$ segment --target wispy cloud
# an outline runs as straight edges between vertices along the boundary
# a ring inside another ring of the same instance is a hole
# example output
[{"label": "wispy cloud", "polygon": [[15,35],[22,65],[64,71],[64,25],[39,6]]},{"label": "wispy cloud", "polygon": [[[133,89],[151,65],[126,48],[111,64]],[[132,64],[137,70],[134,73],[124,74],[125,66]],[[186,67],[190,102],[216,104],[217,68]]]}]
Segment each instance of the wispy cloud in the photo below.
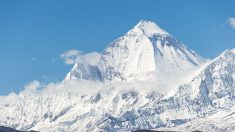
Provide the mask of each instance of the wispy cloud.
[{"label": "wispy cloud", "polygon": [[65,63],[65,64],[69,64],[68,65],[76,63],[76,62],[85,64],[94,65],[95,65],[100,61],[100,57],[101,57],[100,53],[96,52],[92,52],[84,54],[81,51],[73,49],[74,50],[69,50],[62,53],[60,56]]},{"label": "wispy cloud", "polygon": [[24,90],[22,91],[18,94],[17,94],[13,92],[8,95],[2,96],[0,96],[0,106],[3,105],[8,105],[12,103],[20,100],[24,98],[24,97],[31,96],[33,97],[39,95],[40,89],[40,88],[44,88],[42,87],[44,86],[37,81],[33,81],[29,83],[28,83],[24,86]]},{"label": "wispy cloud", "polygon": [[69,93],[73,93],[77,95],[83,96],[84,95],[88,95],[90,96],[95,94],[100,90],[103,85],[101,82],[87,81],[67,80],[69,81],[64,81],[62,82],[45,84],[41,83],[38,81],[33,81],[28,83],[24,86],[24,90],[23,90],[18,94],[17,94],[13,92],[8,95],[0,96],[0,107],[3,105],[9,105],[13,103],[18,101],[22,101],[25,98],[29,98],[34,97],[51,95],[58,94]]},{"label": "wispy cloud", "polygon": [[25,96],[34,95],[36,92],[37,94],[37,92],[41,86],[41,85],[38,81],[34,80],[36,81],[33,81],[25,85],[24,89],[20,94],[21,96]]},{"label": "wispy cloud", "polygon": [[118,90],[116,92],[124,92],[132,90],[138,91],[140,93],[151,93],[153,89],[154,88],[155,88],[157,83],[155,82],[145,82],[147,83],[141,82],[122,82],[124,83],[117,82],[111,83],[108,85],[101,82],[90,81],[86,80],[65,80],[61,82],[53,83],[54,82],[47,84],[41,83],[38,81],[33,81],[28,83],[24,86],[24,90],[23,90],[18,94],[14,93],[10,93],[9,95],[4,96],[0,96],[0,107],[3,105],[10,105],[19,101],[23,101],[26,98],[31,98],[47,96],[58,95],[70,94],[74,94],[81,97],[83,96],[87,96],[88,98],[94,96],[99,92],[105,91],[103,92],[106,93],[106,91],[110,91],[110,89],[114,90]]},{"label": "wispy cloud", "polygon": [[235,29],[235,17],[231,17],[229,18],[228,18],[227,22],[229,23],[231,27]]},{"label": "wispy cloud", "polygon": [[1,99],[0,104],[1,105],[8,105],[16,101],[17,100],[21,99],[20,98],[18,95],[13,92],[12,93],[8,94],[10,95],[0,96],[0,101]]},{"label": "wispy cloud", "polygon": [[73,64],[76,63],[76,62],[81,54],[81,52],[77,50],[69,50],[64,52],[59,56],[63,59],[63,60],[65,63],[69,65],[69,64]]}]

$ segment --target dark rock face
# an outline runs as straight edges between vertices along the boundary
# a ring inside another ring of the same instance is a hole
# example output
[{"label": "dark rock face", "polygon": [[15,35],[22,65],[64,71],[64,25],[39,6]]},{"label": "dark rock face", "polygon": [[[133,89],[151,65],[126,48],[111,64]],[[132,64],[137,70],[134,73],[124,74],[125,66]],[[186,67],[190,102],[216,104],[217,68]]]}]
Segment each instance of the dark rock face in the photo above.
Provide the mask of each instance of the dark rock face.
[{"label": "dark rock face", "polygon": [[148,130],[138,130],[136,131],[132,131],[135,132],[166,132],[164,131],[160,131]]},{"label": "dark rock face", "polygon": [[[0,127],[0,132],[28,132],[26,131],[20,131],[12,128],[1,126]],[[31,132],[38,132],[36,131],[30,130],[32,131],[28,131]]]},{"label": "dark rock face", "polygon": [[0,132],[22,132],[20,131],[16,130],[12,128],[1,126],[0,127]]},{"label": "dark rock face", "polygon": [[132,132],[159,132],[159,131],[147,130],[139,130],[135,131]]},{"label": "dark rock face", "polygon": [[[175,131],[160,131],[148,130],[138,130],[136,131],[132,131],[135,132],[177,132]],[[192,131],[195,132],[202,132],[200,131]],[[179,132],[179,131],[178,130],[178,132]]]}]

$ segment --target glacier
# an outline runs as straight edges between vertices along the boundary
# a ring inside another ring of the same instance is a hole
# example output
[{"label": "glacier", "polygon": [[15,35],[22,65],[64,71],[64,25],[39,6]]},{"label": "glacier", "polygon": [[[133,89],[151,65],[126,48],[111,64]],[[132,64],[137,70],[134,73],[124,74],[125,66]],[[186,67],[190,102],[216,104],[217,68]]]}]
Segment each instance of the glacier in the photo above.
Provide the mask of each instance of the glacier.
[{"label": "glacier", "polygon": [[0,126],[5,126],[21,130],[56,131],[97,131],[112,132],[141,130],[142,129],[192,131],[196,130],[207,131],[235,131],[235,119],[234,115],[235,99],[235,49],[225,51],[220,55],[214,59],[210,60],[202,57],[179,41],[175,39],[172,35],[159,27],[156,23],[150,21],[142,20],[123,36],[115,40],[108,45],[101,54],[100,61],[94,65],[76,63],[64,80],[57,84],[52,86],[47,86],[36,94],[30,95],[19,94],[19,99],[9,104],[0,105]]}]

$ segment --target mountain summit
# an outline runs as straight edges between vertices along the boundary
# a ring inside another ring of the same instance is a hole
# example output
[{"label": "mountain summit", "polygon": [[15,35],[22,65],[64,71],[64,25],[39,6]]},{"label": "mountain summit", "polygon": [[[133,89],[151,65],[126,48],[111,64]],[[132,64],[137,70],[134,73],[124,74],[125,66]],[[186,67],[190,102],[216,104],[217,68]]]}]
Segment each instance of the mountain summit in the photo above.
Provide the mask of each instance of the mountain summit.
[{"label": "mountain summit", "polygon": [[120,37],[109,44],[102,53],[100,62],[96,66],[92,66],[81,64],[76,64],[72,70],[68,74],[66,78],[67,80],[72,79],[95,80],[107,82],[108,81],[131,81],[135,80],[142,81],[156,80],[157,79],[164,84],[165,76],[171,74],[172,76],[167,80],[172,81],[172,84],[182,77],[185,77],[190,72],[196,69],[206,61],[196,53],[188,48],[183,44],[153,22],[145,20],[141,20],[134,28],[129,31],[123,36]]},{"label": "mountain summit", "polygon": [[142,30],[145,35],[150,37],[155,34],[169,35],[169,33],[168,33],[162,29],[155,23],[151,21],[143,20],[142,20],[133,28],[137,28]]}]

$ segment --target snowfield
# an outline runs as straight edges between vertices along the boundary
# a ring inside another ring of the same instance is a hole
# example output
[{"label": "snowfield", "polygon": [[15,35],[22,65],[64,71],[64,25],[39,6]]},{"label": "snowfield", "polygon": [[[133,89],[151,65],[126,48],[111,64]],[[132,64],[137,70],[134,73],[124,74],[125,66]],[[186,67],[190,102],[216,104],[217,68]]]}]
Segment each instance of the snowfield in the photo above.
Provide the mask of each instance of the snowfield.
[{"label": "snowfield", "polygon": [[131,131],[143,129],[192,131],[196,130],[207,131],[235,131],[235,49],[225,51],[215,59],[211,60],[203,58],[176,39],[153,22],[142,20],[132,29],[123,36],[111,42],[101,54],[100,61],[93,65],[76,63],[72,69],[67,75],[64,80],[56,84],[41,85],[37,82],[33,82],[23,91],[19,94],[11,94],[7,99],[9,103],[0,105],[0,126],[5,126],[21,130],[56,131],[101,131],[108,132]]}]

